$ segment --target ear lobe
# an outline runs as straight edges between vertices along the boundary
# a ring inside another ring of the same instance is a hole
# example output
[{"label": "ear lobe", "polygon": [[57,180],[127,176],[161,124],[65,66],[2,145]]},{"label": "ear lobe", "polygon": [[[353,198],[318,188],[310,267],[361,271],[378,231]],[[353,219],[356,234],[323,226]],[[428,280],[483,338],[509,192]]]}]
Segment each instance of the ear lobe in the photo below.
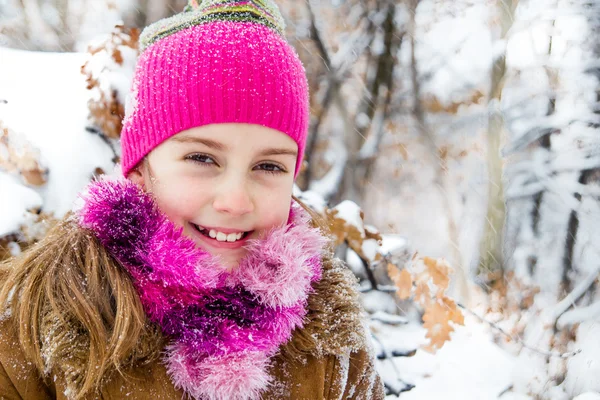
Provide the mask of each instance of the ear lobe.
[{"label": "ear lobe", "polygon": [[131,181],[139,186],[143,189],[145,189],[145,183],[144,174],[140,170],[140,166],[137,167],[131,170],[127,177],[127,179],[131,180]]}]

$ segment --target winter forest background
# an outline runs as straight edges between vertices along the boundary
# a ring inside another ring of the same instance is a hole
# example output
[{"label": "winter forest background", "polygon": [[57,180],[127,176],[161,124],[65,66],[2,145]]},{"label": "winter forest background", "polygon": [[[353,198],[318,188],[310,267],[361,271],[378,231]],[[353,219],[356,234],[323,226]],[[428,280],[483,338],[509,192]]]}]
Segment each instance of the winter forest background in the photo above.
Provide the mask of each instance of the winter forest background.
[{"label": "winter forest background", "polygon": [[[287,23],[287,36],[306,66],[311,92],[311,125],[305,167],[297,183],[299,195],[328,218],[338,242],[337,251],[359,278],[379,366],[390,399],[600,399],[600,235],[595,228],[600,221],[600,0],[277,0]],[[185,0],[0,0],[0,260],[17,254],[42,236],[49,225],[69,211],[78,192],[94,176],[114,172],[119,156],[119,134],[137,52],[137,28],[182,10]]]}]

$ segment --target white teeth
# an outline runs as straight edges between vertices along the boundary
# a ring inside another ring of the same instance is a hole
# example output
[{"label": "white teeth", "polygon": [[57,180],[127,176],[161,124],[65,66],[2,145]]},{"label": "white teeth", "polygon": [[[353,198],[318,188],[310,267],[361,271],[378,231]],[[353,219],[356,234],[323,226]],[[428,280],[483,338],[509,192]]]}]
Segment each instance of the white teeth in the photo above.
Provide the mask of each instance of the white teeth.
[{"label": "white teeth", "polygon": [[[234,242],[238,240],[240,240],[244,233],[243,232],[226,234],[221,232],[219,232],[213,229],[212,228],[209,232],[208,230],[208,236],[219,241],[223,242],[225,241],[230,242]],[[205,231],[208,229],[198,226],[199,230],[201,231]]]}]

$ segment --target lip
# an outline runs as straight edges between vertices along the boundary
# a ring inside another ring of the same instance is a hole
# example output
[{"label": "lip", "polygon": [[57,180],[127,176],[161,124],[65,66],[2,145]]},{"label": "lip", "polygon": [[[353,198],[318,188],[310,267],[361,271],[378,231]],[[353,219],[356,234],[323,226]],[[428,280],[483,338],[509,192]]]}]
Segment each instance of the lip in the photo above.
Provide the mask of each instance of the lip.
[{"label": "lip", "polygon": [[[213,248],[222,249],[238,249],[243,247],[252,234],[252,232],[242,239],[238,240],[234,242],[220,241],[206,236],[200,233],[192,223],[189,223],[191,229],[194,233],[195,237],[199,238],[202,242],[209,246]],[[230,229],[226,230],[220,230],[223,228],[211,228],[202,226],[207,229],[213,229],[218,230],[223,233],[236,233],[241,231],[235,230]]]},{"label": "lip", "polygon": [[198,225],[210,231],[211,230],[213,230],[227,234],[234,233],[246,232],[245,230],[233,229],[224,228],[218,227],[211,227],[202,225]]}]

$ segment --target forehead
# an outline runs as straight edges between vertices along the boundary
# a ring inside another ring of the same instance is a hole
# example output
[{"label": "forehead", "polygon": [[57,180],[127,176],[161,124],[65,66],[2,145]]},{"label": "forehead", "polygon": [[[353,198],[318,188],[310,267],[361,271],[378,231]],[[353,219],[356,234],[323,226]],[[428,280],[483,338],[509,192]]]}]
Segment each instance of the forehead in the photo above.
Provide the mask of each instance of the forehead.
[{"label": "forehead", "polygon": [[297,146],[296,142],[284,133],[271,128],[253,124],[229,123],[222,124],[214,124],[198,127],[183,131],[171,137],[168,141],[178,145],[193,144],[202,144],[217,150],[259,151],[268,148],[273,148],[281,150],[285,152],[297,154]]}]

